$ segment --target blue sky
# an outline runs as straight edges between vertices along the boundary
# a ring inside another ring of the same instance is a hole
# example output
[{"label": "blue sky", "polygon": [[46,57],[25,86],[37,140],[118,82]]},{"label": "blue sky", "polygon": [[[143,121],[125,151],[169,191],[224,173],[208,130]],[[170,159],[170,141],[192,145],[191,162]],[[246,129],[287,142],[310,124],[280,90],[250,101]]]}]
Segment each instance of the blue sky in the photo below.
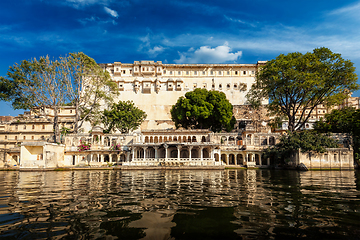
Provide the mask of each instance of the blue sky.
[{"label": "blue sky", "polygon": [[[353,60],[359,76],[360,62],[360,1],[348,0],[304,0],[300,1],[280,0],[224,0],[220,1],[202,0],[155,0],[151,1],[139,0],[17,0],[17,1],[0,1],[0,75],[5,76],[9,67],[22,60],[47,55],[54,57],[62,56],[70,52],[83,52],[92,57],[99,63],[118,62],[130,63],[140,60],[153,60],[168,63],[255,63],[259,60],[270,60],[280,54],[298,51],[304,53],[323,46],[342,54],[343,58]],[[16,115],[24,111],[13,111],[9,103],[0,102],[0,115]],[[358,91],[353,96],[360,96]]]}]

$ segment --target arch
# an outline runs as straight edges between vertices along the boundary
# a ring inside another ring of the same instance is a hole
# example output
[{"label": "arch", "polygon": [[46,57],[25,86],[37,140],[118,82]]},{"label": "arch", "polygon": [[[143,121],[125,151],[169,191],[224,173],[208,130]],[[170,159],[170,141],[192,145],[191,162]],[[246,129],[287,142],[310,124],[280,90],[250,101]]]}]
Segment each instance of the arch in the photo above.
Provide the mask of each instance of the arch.
[{"label": "arch", "polygon": [[156,135],[154,138],[154,143],[158,143],[159,141],[158,137]]},{"label": "arch", "polygon": [[246,137],[246,145],[251,145],[251,139],[252,135],[250,134],[249,133]]},{"label": "arch", "polygon": [[237,166],[238,165],[244,165],[244,161],[243,156],[242,154],[237,154],[236,159]]},{"label": "arch", "polygon": [[254,145],[260,145],[260,137],[258,136],[254,136]]},{"label": "arch", "polygon": [[118,158],[117,154],[113,154],[111,155],[112,159],[112,162],[118,162]]},{"label": "arch", "polygon": [[98,155],[97,154],[93,154],[92,161],[95,162],[99,162]]},{"label": "arch", "polygon": [[172,142],[170,141],[172,141],[172,136],[169,136],[168,141]]},{"label": "arch", "polygon": [[159,143],[162,143],[163,141],[163,139],[161,135],[159,138]]},{"label": "arch", "polygon": [[151,136],[150,139],[150,143],[153,143],[154,141],[153,136]]},{"label": "arch", "polygon": [[186,142],[187,141],[186,136],[183,136],[183,142]]},{"label": "arch", "polygon": [[197,142],[196,136],[193,136],[192,138],[192,142]]},{"label": "arch", "polygon": [[180,157],[183,158],[189,158],[189,150],[187,149],[182,149],[180,152]]},{"label": "arch", "polygon": [[145,143],[149,143],[149,137],[147,135],[145,138]]},{"label": "arch", "polygon": [[104,156],[104,162],[109,162],[110,160],[109,156],[110,155],[106,154]]},{"label": "arch", "polygon": [[275,137],[273,136],[272,135],[269,139],[269,145],[275,145]]},{"label": "arch", "polygon": [[206,140],[205,136],[202,136],[201,142],[206,142]]},{"label": "arch", "polygon": [[175,142],[177,141],[177,137],[175,135],[173,138],[174,143]]},{"label": "arch", "polygon": [[153,147],[149,147],[146,151],[146,158],[155,158],[155,149]]},{"label": "arch", "polygon": [[194,158],[199,158],[198,149],[193,148],[191,151],[191,157]]},{"label": "arch", "polygon": [[204,148],[203,151],[203,158],[210,158],[209,150],[206,148]]},{"label": "arch", "polygon": [[261,141],[261,145],[268,145],[267,138],[265,138]]},{"label": "arch", "polygon": [[264,154],[262,154],[261,157],[261,165],[267,165],[267,160],[264,156]]},{"label": "arch", "polygon": [[235,138],[232,136],[231,135],[228,139],[228,144],[235,145]]},{"label": "arch", "polygon": [[108,147],[110,146],[110,138],[106,136],[104,139],[104,145]]},{"label": "arch", "polygon": [[227,144],[227,137],[226,136],[222,136],[221,139],[221,144]]},{"label": "arch", "polygon": [[255,164],[257,165],[261,165],[260,160],[260,155],[259,154],[255,154]]},{"label": "arch", "polygon": [[158,154],[159,158],[165,158],[165,152],[166,154],[165,149],[166,148],[161,147],[163,148],[159,148],[158,152],[159,156]]},{"label": "arch", "polygon": [[221,161],[223,161],[226,165],[227,163],[227,155],[225,154],[221,154]]},{"label": "arch", "polygon": [[167,142],[168,140],[166,135],[164,138],[164,142]]},{"label": "arch", "polygon": [[171,149],[170,152],[170,158],[177,158],[177,149]]},{"label": "arch", "polygon": [[125,154],[120,154],[119,161],[120,162],[125,162],[126,161],[126,157]]},{"label": "arch", "polygon": [[218,162],[219,160],[219,154],[217,153],[214,154],[215,160],[216,161]]},{"label": "arch", "polygon": [[188,136],[188,140],[186,141],[191,142],[191,136]]},{"label": "arch", "polygon": [[235,165],[235,158],[234,154],[229,154],[229,165]]}]

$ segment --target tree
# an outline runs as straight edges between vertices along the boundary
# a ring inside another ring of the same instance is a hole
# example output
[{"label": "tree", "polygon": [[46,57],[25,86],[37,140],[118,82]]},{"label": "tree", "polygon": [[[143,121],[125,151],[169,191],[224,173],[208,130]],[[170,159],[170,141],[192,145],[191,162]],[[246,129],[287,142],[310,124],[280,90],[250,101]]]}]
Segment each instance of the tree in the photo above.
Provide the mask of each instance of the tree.
[{"label": "tree", "polygon": [[351,141],[353,147],[355,159],[358,160],[360,159],[360,110],[352,107],[348,107],[341,109],[335,109],[330,113],[325,115],[325,119],[321,119],[321,120],[315,123],[314,128],[316,131],[326,133],[342,133],[347,134]]},{"label": "tree", "polygon": [[110,110],[104,110],[102,116],[102,121],[105,127],[104,132],[109,133],[109,132],[118,130],[122,133],[127,133],[138,128],[146,118],[147,116],[145,112],[136,107],[132,101],[119,101],[117,104],[115,103],[111,106]]},{"label": "tree", "polygon": [[114,96],[118,94],[116,83],[112,81],[108,72],[100,67],[93,59],[81,52],[77,53],[71,53],[66,57],[60,58],[61,66],[61,73],[66,85],[66,92],[67,102],[74,106],[76,114],[73,130],[74,133],[78,133],[78,131],[81,127],[84,121],[90,121],[92,125],[96,125],[102,120],[98,117],[101,116],[101,106],[113,104],[112,103]]},{"label": "tree", "polygon": [[270,147],[264,150],[265,158],[269,157],[273,157],[277,163],[281,163],[283,164],[299,149],[301,149],[301,152],[312,152],[323,153],[327,151],[326,148],[337,148],[338,146],[337,142],[328,135],[309,130],[300,131],[288,132],[288,134],[285,134],[280,137],[280,141],[274,146]]},{"label": "tree", "polygon": [[[69,104],[75,106],[76,110],[76,118],[74,126],[74,132],[77,132],[79,128],[85,120],[91,120],[99,111],[100,104],[110,101],[116,92],[116,84],[111,81],[109,74],[105,71],[91,58],[82,53],[71,53],[66,57],[61,57],[52,61],[48,56],[30,60],[31,61],[24,60],[20,63],[10,67],[6,77],[0,77],[0,100],[12,102],[13,109],[31,109],[47,118],[53,125],[54,134],[53,139],[54,142],[59,142],[60,132],[59,127],[58,110],[62,107]],[[54,117],[50,117],[45,111],[48,107],[54,111]]]},{"label": "tree", "polygon": [[[277,58],[267,62],[257,74],[255,83],[247,94],[248,102],[255,107],[260,106],[262,99],[269,99],[269,104],[265,107],[273,114],[287,118],[288,122],[288,130],[292,131],[302,128],[309,118],[312,112],[317,105],[322,104],[330,106],[340,103],[347,98],[349,93],[360,88],[356,82],[358,77],[355,73],[355,68],[350,60],[344,60],[340,54],[333,53],[327,48],[322,47],[315,49],[311,52],[304,54],[296,52],[285,55],[281,54]],[[301,112],[300,116],[296,119],[296,113]]]},{"label": "tree", "polygon": [[176,128],[182,127],[186,128],[209,129],[215,132],[218,132],[222,130],[231,131],[236,121],[233,115],[233,107],[230,102],[226,99],[226,95],[224,93],[216,91],[209,91],[205,89],[196,89],[185,94],[185,97],[180,97],[175,105],[172,106],[171,112],[172,120],[174,121]]},{"label": "tree", "polygon": [[[58,121],[58,111],[65,102],[66,100],[66,88],[63,80],[59,74],[58,74],[60,63],[57,61],[50,60],[48,56],[39,58],[39,60],[33,59],[29,61],[23,60],[20,64],[16,64],[10,68],[7,74],[7,78],[3,77],[0,78],[0,100],[12,102],[12,107],[15,109],[32,109],[40,115],[43,115],[50,122],[52,122],[54,134],[53,139],[54,142],[58,142],[60,133]],[[50,118],[46,111],[48,108],[52,109],[54,113],[54,117]]]}]

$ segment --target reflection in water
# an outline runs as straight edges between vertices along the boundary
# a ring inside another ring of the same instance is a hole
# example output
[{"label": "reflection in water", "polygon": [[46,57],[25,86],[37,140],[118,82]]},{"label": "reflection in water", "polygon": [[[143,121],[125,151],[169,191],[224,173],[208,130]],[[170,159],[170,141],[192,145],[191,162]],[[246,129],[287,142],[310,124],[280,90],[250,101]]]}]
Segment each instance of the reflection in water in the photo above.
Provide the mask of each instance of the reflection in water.
[{"label": "reflection in water", "polygon": [[204,171],[200,170],[142,171],[92,171],[41,172],[0,172],[0,177],[3,183],[0,189],[0,236],[10,239],[94,239],[99,238],[118,239],[243,239],[338,238],[357,239],[360,232],[358,227],[360,223],[359,172],[347,171],[311,171],[307,172],[256,170],[214,170]]}]

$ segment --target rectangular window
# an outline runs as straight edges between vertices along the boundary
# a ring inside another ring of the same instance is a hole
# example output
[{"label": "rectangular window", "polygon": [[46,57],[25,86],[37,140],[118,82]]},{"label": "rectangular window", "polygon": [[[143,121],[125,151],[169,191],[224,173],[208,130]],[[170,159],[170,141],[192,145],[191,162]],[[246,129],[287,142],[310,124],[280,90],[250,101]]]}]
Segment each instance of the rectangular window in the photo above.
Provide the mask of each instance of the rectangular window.
[{"label": "rectangular window", "polygon": [[174,74],[172,73],[174,72],[170,71],[170,75]]},{"label": "rectangular window", "polygon": [[181,75],[181,73],[182,72],[178,71],[178,75]]},{"label": "rectangular window", "polygon": [[238,75],[238,71],[235,71],[235,75]]},{"label": "rectangular window", "polygon": [[17,136],[15,136],[15,140],[17,140]]},{"label": "rectangular window", "polygon": [[45,125],[42,125],[42,129],[45,129]]},{"label": "rectangular window", "polygon": [[204,75],[207,73],[204,71],[201,73]]},{"label": "rectangular window", "polygon": [[186,75],[189,75],[189,71],[186,71]]},{"label": "rectangular window", "polygon": [[215,73],[212,71],[209,73],[212,75]]},{"label": "rectangular window", "polygon": [[33,135],[31,139],[34,140],[34,136]]},{"label": "rectangular window", "polygon": [[246,71],[243,71],[243,75],[246,75]]},{"label": "rectangular window", "polygon": [[194,71],[194,75],[197,75],[197,71]]},{"label": "rectangular window", "polygon": [[218,74],[221,75],[221,71],[218,71]]},{"label": "rectangular window", "polygon": [[35,129],[35,127],[36,126],[32,125],[32,129]]},{"label": "rectangular window", "polygon": [[197,83],[193,83],[193,88],[195,89],[197,87]]},{"label": "rectangular window", "polygon": [[230,71],[227,71],[227,75],[230,75]]},{"label": "rectangular window", "polygon": [[163,73],[166,74],[166,70],[163,70]]},{"label": "rectangular window", "polygon": [[26,125],[24,125],[23,129],[25,130],[26,129]]}]

